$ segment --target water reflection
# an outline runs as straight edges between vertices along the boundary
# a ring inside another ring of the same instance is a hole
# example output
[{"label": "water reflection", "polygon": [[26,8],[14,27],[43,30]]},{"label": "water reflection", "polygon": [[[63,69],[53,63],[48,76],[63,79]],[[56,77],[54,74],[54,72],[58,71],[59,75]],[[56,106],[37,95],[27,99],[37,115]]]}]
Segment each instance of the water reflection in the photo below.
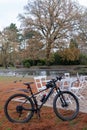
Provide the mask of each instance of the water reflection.
[{"label": "water reflection", "polygon": [[42,70],[36,69],[38,70],[16,70],[12,71],[14,70],[0,71],[0,76],[21,76],[19,75],[23,76],[21,75],[35,76],[43,75],[50,76],[56,76],[62,73],[64,73],[64,71],[54,70]]},{"label": "water reflection", "polygon": [[34,75],[38,76],[40,75],[53,76],[57,76],[59,74],[63,73],[61,70],[61,72],[57,70],[35,70],[37,71],[32,71],[28,72],[28,75],[31,75],[36,76]]}]

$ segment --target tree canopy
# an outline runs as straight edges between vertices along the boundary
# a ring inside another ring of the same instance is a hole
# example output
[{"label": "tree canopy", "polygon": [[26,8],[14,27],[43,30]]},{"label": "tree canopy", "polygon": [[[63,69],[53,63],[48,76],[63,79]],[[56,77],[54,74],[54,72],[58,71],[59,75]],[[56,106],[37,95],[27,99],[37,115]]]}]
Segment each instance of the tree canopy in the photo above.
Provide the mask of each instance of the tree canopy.
[{"label": "tree canopy", "polygon": [[25,7],[25,14],[19,16],[21,20],[23,28],[24,28],[24,32],[27,31],[38,31],[40,34],[40,40],[44,42],[43,43],[45,50],[46,58],[49,59],[50,55],[51,51],[56,48],[59,49],[59,47],[63,46],[67,46],[67,42],[66,41],[70,39],[75,31],[75,30],[77,31],[79,25],[78,24],[81,17],[81,13],[80,15],[81,9],[78,4],[74,2],[71,0],[35,0],[32,2],[28,1],[28,3]]},{"label": "tree canopy", "polygon": [[5,67],[10,62],[16,63],[15,62],[17,61],[22,62],[22,60],[26,59],[30,59],[35,60],[44,59],[48,62],[49,62],[51,58],[53,62],[54,61],[53,56],[52,58],[53,53],[58,52],[58,53],[62,59],[63,60],[72,61],[77,60],[79,59],[80,51],[87,52],[87,8],[85,8],[79,5],[79,3],[73,0],[34,0],[32,1],[28,0],[28,1],[24,8],[24,12],[23,14],[19,14],[19,19],[21,23],[20,29],[18,29],[16,25],[12,23],[7,27],[3,29],[4,30],[0,32],[0,65],[2,62]]}]

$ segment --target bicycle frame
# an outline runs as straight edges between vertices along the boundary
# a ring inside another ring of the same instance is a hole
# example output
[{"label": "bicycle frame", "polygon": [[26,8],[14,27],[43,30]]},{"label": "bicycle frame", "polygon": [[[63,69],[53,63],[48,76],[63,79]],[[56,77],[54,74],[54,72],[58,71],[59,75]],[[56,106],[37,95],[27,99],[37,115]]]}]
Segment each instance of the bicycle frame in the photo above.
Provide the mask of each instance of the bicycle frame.
[{"label": "bicycle frame", "polygon": [[[28,97],[32,98],[36,108],[34,111],[39,110],[42,108],[43,104],[45,104],[48,99],[52,94],[55,88],[57,93],[59,92],[56,90],[62,91],[58,88],[57,88],[56,84],[51,88],[46,88],[36,93],[33,93],[31,87],[29,85],[28,89],[30,90],[31,96]],[[36,96],[40,93],[45,91],[46,90],[47,90],[50,89],[45,98],[43,102],[39,105],[38,104],[37,99],[36,101]]]},{"label": "bicycle frame", "polygon": [[[5,104],[4,109],[5,114],[9,121],[14,122],[21,123],[25,123],[29,121],[33,116],[34,112],[36,113],[38,118],[40,119],[40,110],[42,107],[53,93],[54,93],[55,90],[56,92],[55,96],[54,94],[53,105],[53,109],[57,117],[58,117],[64,121],[69,121],[73,119],[78,115],[79,109],[79,103],[77,97],[72,93],[68,91],[61,91],[60,87],[58,87],[56,83],[58,80],[61,81],[61,77],[57,77],[56,79],[52,79],[50,82],[46,83],[46,88],[38,92],[33,93],[33,91],[31,85],[29,85],[33,82],[25,83],[23,84],[27,86],[27,90],[25,89],[19,89],[19,90],[27,93],[27,96],[26,94],[18,93],[20,94],[15,94],[8,98],[8,99]],[[36,99],[40,92],[41,93],[47,90],[48,90],[44,99],[45,100],[42,100],[43,98],[40,100]],[[41,102],[39,105],[38,101],[42,101]],[[17,113],[14,117],[15,111]],[[14,105],[14,107],[10,107],[13,105]],[[62,109],[63,107],[63,111],[61,111]],[[15,103],[13,102],[14,100],[15,102]],[[70,110],[69,111],[69,112],[66,111]],[[74,101],[74,105],[73,103]]]}]

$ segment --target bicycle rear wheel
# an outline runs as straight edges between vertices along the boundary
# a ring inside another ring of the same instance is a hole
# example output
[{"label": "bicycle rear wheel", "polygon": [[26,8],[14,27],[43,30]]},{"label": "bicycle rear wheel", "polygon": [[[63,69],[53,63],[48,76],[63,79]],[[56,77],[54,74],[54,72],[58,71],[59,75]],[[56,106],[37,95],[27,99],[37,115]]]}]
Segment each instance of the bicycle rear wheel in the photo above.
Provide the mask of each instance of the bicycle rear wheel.
[{"label": "bicycle rear wheel", "polygon": [[54,111],[57,116],[64,121],[69,121],[74,119],[74,117],[75,119],[78,114],[79,110],[79,103],[77,97],[72,93],[68,91],[61,91],[61,94],[57,94],[55,98],[54,99],[53,105]]},{"label": "bicycle rear wheel", "polygon": [[29,121],[32,117],[34,112],[33,109],[34,111],[34,106],[32,101],[27,95],[23,94],[15,94],[10,97],[9,98],[6,102],[4,107],[4,111],[6,116],[9,121],[17,123],[25,123]]}]

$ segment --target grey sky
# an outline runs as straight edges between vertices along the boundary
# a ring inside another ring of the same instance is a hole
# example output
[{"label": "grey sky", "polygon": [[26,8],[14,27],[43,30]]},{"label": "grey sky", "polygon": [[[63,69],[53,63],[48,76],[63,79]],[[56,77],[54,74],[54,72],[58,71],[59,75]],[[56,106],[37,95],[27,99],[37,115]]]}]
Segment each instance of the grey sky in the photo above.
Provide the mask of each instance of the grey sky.
[{"label": "grey sky", "polygon": [[[20,25],[20,21],[18,21],[17,17],[19,13],[22,13],[23,12],[23,8],[27,3],[28,0],[0,0],[0,30],[1,30],[7,26],[9,26],[11,22],[12,23],[16,23],[19,28]],[[87,0],[78,0],[80,3],[81,4],[85,6],[87,6]]]},{"label": "grey sky", "polygon": [[10,23],[16,23],[18,27],[20,25],[20,21],[18,21],[17,17],[19,13],[22,13],[23,11],[23,7],[27,4],[27,0],[0,0],[0,30],[4,28],[5,27],[10,25]]}]

